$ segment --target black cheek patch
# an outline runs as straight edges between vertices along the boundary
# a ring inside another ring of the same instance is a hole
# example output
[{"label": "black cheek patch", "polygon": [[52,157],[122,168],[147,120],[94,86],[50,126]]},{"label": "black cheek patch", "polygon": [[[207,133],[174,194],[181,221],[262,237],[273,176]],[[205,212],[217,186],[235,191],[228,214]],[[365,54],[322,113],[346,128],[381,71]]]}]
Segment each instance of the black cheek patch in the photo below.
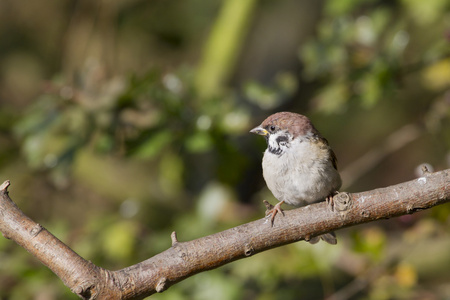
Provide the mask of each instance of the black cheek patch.
[{"label": "black cheek patch", "polygon": [[280,145],[287,145],[289,141],[288,137],[286,136],[278,136],[276,139],[277,144]]}]

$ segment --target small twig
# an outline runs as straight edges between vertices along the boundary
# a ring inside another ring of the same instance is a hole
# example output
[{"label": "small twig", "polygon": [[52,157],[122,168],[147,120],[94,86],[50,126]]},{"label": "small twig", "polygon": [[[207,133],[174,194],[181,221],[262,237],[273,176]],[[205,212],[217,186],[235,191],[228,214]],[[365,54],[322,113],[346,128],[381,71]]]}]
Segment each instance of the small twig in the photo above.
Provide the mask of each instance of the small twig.
[{"label": "small twig", "polygon": [[266,200],[263,200],[263,202],[266,208],[266,216],[270,211],[271,210],[272,210],[274,206]]},{"label": "small twig", "polygon": [[173,246],[178,243],[177,235],[175,231],[173,231],[171,235],[172,246]]}]

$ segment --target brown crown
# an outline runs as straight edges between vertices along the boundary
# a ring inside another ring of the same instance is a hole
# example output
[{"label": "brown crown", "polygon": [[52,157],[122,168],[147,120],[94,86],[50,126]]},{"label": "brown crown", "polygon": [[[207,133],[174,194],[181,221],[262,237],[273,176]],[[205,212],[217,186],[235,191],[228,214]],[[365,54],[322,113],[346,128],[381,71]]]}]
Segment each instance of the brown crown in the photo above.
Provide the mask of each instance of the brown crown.
[{"label": "brown crown", "polygon": [[282,130],[288,130],[294,137],[299,136],[310,134],[315,134],[319,135],[319,132],[315,128],[311,122],[306,116],[295,113],[289,112],[280,112],[271,115],[262,122],[261,127],[266,129],[272,125],[276,126]]}]

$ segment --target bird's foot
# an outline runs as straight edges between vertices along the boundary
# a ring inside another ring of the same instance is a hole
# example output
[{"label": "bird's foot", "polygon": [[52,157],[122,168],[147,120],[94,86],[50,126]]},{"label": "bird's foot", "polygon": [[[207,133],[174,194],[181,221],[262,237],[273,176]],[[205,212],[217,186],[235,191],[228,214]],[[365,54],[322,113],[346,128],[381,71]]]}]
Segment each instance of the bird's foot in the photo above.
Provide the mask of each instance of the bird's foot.
[{"label": "bird's foot", "polygon": [[271,219],[270,217],[271,222],[271,226],[273,226],[275,218],[278,212],[284,216],[284,212],[281,206],[284,202],[285,201],[282,201],[278,203],[274,206],[267,201],[265,200],[263,200],[264,203],[267,209],[265,215],[267,216],[271,215]]}]

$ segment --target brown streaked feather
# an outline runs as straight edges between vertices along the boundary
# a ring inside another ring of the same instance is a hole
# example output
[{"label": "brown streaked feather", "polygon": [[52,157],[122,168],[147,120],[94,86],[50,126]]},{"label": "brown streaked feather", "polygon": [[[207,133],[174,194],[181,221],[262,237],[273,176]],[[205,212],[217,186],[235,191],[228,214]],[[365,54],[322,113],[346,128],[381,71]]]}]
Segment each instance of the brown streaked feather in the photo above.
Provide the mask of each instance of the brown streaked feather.
[{"label": "brown streaked feather", "polygon": [[338,170],[337,165],[337,158],[334,152],[330,147],[329,149],[331,158],[333,166],[336,170]]},{"label": "brown streaked feather", "polygon": [[338,170],[337,165],[337,158],[334,152],[329,145],[328,140],[320,136],[320,139],[322,139],[328,150],[330,155],[332,164],[335,169]]}]

